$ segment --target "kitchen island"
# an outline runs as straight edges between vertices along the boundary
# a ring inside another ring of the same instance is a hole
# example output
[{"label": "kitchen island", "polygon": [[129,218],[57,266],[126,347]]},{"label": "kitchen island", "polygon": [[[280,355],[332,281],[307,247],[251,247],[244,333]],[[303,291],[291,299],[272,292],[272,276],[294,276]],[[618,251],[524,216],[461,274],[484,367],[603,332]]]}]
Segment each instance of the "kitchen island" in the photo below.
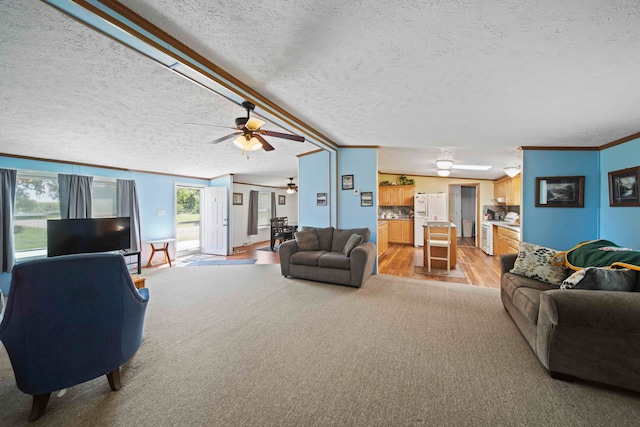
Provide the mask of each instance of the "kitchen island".
[{"label": "kitchen island", "polygon": [[[455,223],[451,223],[450,236],[451,241],[450,256],[450,266],[453,270],[457,261],[457,232]],[[446,257],[446,248],[437,247],[433,247],[431,255],[437,257]],[[424,267],[427,267],[427,230],[424,230],[423,264]],[[447,268],[446,261],[436,260],[432,260],[432,268],[440,268],[445,269]],[[436,229],[437,232],[445,232],[446,229]],[[424,229],[427,226],[423,226]]]}]

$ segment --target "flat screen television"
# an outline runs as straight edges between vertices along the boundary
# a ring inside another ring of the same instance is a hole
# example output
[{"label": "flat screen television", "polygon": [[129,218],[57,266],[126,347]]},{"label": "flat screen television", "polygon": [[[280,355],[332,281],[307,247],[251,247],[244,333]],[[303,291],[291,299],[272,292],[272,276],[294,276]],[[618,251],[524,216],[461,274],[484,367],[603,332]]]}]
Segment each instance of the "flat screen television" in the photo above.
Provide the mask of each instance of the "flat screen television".
[{"label": "flat screen television", "polygon": [[47,248],[49,257],[71,254],[114,251],[128,249],[130,248],[130,217],[115,217],[113,218],[92,218],[47,220]]}]

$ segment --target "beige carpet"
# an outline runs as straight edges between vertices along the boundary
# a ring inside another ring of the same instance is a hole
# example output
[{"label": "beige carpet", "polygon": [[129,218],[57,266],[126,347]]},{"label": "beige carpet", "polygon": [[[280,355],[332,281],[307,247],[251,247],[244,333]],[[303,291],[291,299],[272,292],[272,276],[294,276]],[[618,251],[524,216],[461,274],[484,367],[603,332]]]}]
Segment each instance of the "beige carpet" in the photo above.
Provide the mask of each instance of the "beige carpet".
[{"label": "beige carpet", "polygon": [[[83,426],[162,426],[166,425],[265,426],[398,426],[402,425],[509,426],[519,425],[560,426],[636,425],[640,415],[640,395],[581,382],[567,383],[550,379],[501,306],[498,290],[459,284],[374,276],[360,289],[282,278],[277,265],[228,265],[143,270],[150,293],[143,346],[122,371],[123,389],[111,393],[104,377],[70,388],[63,397],[52,397],[44,418],[30,425]],[[31,399],[17,390],[6,352],[0,349],[0,426],[26,425]]]}]

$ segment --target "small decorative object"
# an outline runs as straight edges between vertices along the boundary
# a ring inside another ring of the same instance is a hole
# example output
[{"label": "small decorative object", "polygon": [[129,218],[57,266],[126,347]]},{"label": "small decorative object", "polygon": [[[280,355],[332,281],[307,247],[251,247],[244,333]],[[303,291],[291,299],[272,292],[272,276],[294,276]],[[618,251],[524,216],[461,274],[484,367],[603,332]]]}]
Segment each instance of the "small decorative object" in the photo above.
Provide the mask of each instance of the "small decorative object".
[{"label": "small decorative object", "polygon": [[326,206],[327,204],[327,193],[317,193],[317,206]]},{"label": "small decorative object", "polygon": [[342,175],[342,190],[350,190],[354,189],[354,176],[352,175]]},{"label": "small decorative object", "polygon": [[584,207],[584,176],[569,176],[565,177],[536,177],[536,192],[535,207]]},{"label": "small decorative object", "polygon": [[373,192],[361,192],[361,206],[367,206],[365,207],[373,206]]},{"label": "small decorative object", "polygon": [[613,171],[608,173],[609,181],[609,201],[611,207],[636,206],[640,206],[640,198],[638,192],[638,184],[640,180],[640,167],[632,167],[623,170]]},{"label": "small decorative object", "polygon": [[388,186],[392,184],[387,180],[380,182],[379,186]]},{"label": "small decorative object", "polygon": [[233,193],[233,205],[243,205],[243,193]]},{"label": "small decorative object", "polygon": [[278,204],[281,205],[286,205],[286,196],[284,195],[279,195],[278,198]]}]

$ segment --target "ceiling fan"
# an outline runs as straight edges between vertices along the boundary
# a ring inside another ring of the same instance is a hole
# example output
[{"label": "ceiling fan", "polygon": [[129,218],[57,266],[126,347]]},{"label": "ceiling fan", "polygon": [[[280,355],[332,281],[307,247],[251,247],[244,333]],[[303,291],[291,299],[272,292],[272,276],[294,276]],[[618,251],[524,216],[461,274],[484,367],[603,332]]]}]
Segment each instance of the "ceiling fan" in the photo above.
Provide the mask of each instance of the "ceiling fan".
[{"label": "ceiling fan", "polygon": [[[234,144],[242,150],[242,154],[262,148],[266,151],[270,151],[275,150],[273,146],[267,142],[263,136],[267,136],[281,138],[299,142],[304,142],[305,138],[301,136],[260,129],[266,123],[259,119],[250,116],[250,112],[255,109],[255,105],[249,101],[245,101],[240,105],[247,110],[247,117],[239,117],[235,119],[235,128],[238,131],[209,142],[212,144],[217,144],[235,137]],[[191,125],[196,123],[187,123]]]},{"label": "ceiling fan", "polygon": [[290,182],[288,184],[287,182],[287,187],[286,192],[290,194],[292,194],[298,191],[298,187],[297,186],[293,181],[294,178],[292,177],[289,178]]}]

